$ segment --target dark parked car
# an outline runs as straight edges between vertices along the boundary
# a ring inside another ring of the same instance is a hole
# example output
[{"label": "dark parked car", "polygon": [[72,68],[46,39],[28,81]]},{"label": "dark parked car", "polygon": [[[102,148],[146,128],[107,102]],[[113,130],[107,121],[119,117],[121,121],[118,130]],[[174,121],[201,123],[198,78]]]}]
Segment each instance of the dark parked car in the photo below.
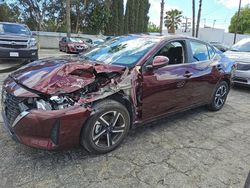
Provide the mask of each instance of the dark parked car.
[{"label": "dark parked car", "polygon": [[229,47],[224,44],[223,44],[219,42],[210,42],[211,46],[212,45],[222,52],[227,52],[225,51],[229,50]]},{"label": "dark parked car", "polygon": [[87,44],[86,45],[84,41],[79,38],[69,37],[63,37],[59,42],[59,50],[62,51],[63,51],[67,53],[77,53],[85,51],[88,49],[88,45]]},{"label": "dark parked car", "polygon": [[38,59],[38,52],[36,39],[33,37],[31,32],[27,26],[26,25],[14,23],[0,22],[0,59],[20,59],[24,60],[33,61]]},{"label": "dark parked car", "polygon": [[239,85],[250,86],[250,38],[245,38],[234,44],[230,50],[224,53],[227,57],[236,62],[237,66],[235,67],[237,67],[233,76],[233,83],[237,85],[238,84]]},{"label": "dark parked car", "polygon": [[174,113],[205,105],[214,111],[220,110],[225,103],[231,84],[231,73],[234,63],[225,57],[218,54],[211,45],[196,39],[176,36],[161,37],[142,35],[129,35],[115,38],[77,57],[39,60],[28,65],[11,74],[4,82],[2,92],[2,103],[4,124],[15,139],[26,145],[50,150],[59,149],[81,144],[90,152],[97,153],[106,153],[116,148],[126,136],[130,128],[143,124]]}]

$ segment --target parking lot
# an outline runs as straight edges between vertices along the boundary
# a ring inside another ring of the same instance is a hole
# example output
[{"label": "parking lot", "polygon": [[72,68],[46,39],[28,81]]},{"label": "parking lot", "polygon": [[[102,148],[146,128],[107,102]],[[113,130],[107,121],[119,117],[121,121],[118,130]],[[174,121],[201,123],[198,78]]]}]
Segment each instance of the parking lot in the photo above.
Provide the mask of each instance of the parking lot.
[{"label": "parking lot", "polygon": [[[128,138],[123,142],[122,146],[109,154],[97,156],[89,155],[80,147],[64,151],[51,152],[30,148],[13,141],[6,130],[4,129],[2,120],[0,117],[0,187],[119,187],[232,187],[239,188],[244,186],[246,180],[250,169],[250,94],[250,89],[240,87],[236,87],[231,90],[226,104],[222,110],[218,112],[210,112],[204,107],[202,107],[166,118],[130,131]],[[59,56],[64,54],[54,50],[41,50],[39,57]],[[9,73],[3,71],[0,75],[0,84]],[[10,68],[7,62],[2,68],[2,70]]]}]

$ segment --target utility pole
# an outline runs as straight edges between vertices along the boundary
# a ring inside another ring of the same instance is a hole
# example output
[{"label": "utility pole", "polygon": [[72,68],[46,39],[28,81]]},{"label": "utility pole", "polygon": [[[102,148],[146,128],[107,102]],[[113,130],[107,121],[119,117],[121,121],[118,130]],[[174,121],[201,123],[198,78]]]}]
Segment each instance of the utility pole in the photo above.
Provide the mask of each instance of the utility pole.
[{"label": "utility pole", "polygon": [[234,38],[234,45],[236,42],[236,37],[238,30],[238,26],[240,13],[241,5],[241,0],[239,0],[239,6],[237,16],[237,20],[235,29]]},{"label": "utility pole", "polygon": [[160,35],[162,35],[163,25],[163,21],[164,7],[164,0],[161,1],[161,6],[160,19]]},{"label": "utility pole", "polygon": [[187,32],[190,25],[190,23],[191,22],[187,21],[191,19],[187,17],[184,17],[185,21],[184,26],[184,32]]},{"label": "utility pole", "polygon": [[215,26],[216,20],[214,20],[213,23],[213,29]]},{"label": "utility pole", "polygon": [[70,11],[70,0],[66,0],[66,18],[67,32],[67,37],[70,37],[71,35],[71,26]]},{"label": "utility pole", "polygon": [[206,18],[204,18],[204,28],[206,28]]},{"label": "utility pole", "polygon": [[199,35],[198,32],[199,34],[200,21],[201,15],[202,1],[203,0],[199,0],[199,6],[197,19],[196,28],[196,34],[195,35],[198,39]]},{"label": "utility pole", "polygon": [[192,0],[192,35],[194,38],[195,34],[195,0]]}]

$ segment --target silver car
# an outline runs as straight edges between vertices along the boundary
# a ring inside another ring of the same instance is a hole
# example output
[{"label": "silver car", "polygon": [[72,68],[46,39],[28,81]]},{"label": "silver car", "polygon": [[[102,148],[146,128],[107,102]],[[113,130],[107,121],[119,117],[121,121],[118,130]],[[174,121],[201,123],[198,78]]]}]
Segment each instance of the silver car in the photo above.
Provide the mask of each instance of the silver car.
[{"label": "silver car", "polygon": [[236,84],[246,85],[250,86],[250,38],[246,38],[241,40],[234,45],[232,47],[230,50],[224,53],[225,55],[236,62],[237,67],[233,76],[233,83]]}]

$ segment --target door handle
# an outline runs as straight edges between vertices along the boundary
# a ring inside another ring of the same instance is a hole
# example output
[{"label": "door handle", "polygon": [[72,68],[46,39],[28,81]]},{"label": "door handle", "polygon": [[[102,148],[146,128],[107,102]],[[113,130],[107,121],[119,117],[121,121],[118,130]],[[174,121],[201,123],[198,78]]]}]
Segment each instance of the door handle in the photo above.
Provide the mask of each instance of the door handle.
[{"label": "door handle", "polygon": [[186,71],[188,72],[185,72],[184,76],[183,74],[184,77],[189,78],[193,75],[193,73]]}]

